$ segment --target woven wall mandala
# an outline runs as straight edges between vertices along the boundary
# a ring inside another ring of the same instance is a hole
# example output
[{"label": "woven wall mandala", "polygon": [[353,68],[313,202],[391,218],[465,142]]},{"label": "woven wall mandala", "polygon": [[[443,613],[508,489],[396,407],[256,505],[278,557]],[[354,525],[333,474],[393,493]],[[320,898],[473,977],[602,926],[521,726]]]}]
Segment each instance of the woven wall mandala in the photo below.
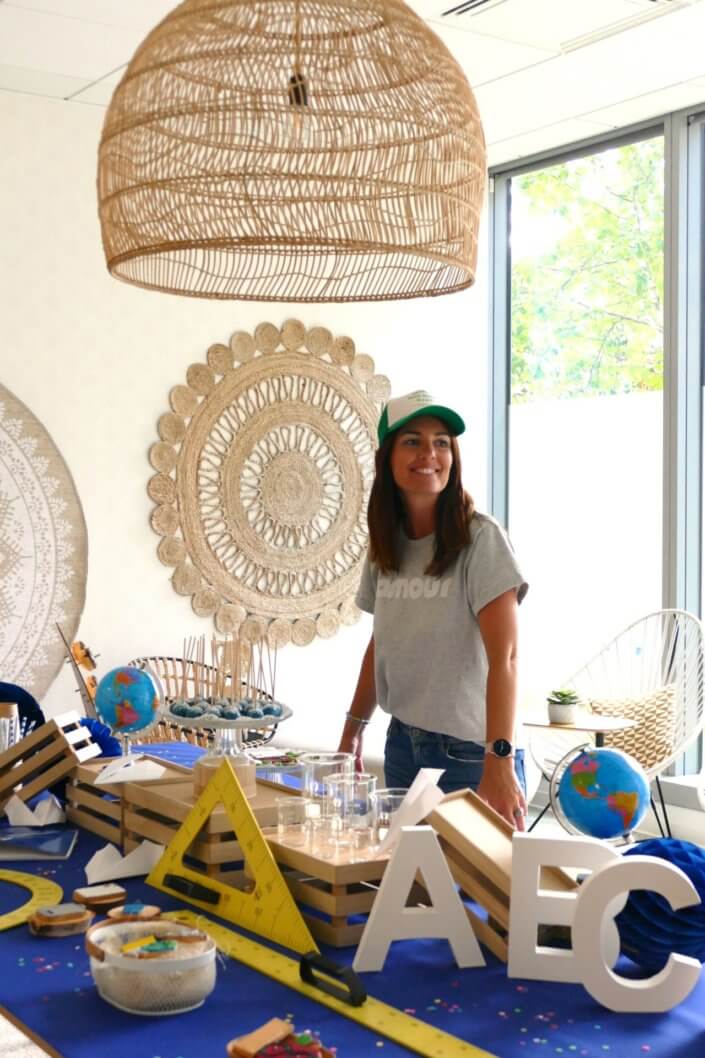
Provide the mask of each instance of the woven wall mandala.
[{"label": "woven wall mandala", "polygon": [[252,335],[241,330],[232,335],[229,345],[215,344],[208,350],[207,363],[192,364],[186,372],[186,384],[174,386],[170,394],[171,409],[158,420],[159,441],[150,449],[150,462],[157,472],[149,481],[148,492],[155,504],[150,524],[161,537],[157,552],[163,564],[174,567],[171,584],[178,593],[191,596],[195,613],[213,618],[218,631],[256,641],[266,637],[272,645],[307,644],[317,635],[326,639],[359,616],[353,601],[367,545],[366,506],[373,478],[377,419],[391,388],[387,377],[375,374],[373,358],[356,352],[353,340],[318,327],[308,330],[297,320],[288,320],[281,328],[262,322]]},{"label": "woven wall mandala", "polygon": [[87,534],[82,509],[71,475],[47,431],[27,407],[0,384],[0,679],[23,686],[40,701],[58,673],[65,658],[65,649],[55,626],[59,623],[69,641],[75,636],[84,602],[87,567]]}]

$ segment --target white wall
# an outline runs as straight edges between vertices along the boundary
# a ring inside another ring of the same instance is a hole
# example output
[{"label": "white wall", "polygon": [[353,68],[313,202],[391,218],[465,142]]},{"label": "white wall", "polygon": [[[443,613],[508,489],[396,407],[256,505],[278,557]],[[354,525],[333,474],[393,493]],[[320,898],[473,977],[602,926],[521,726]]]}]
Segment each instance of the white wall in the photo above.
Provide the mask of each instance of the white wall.
[{"label": "white wall", "polygon": [[[186,299],[140,290],[110,278],[101,248],[95,185],[97,148],[104,110],[0,92],[0,123],[3,159],[0,168],[0,379],[44,423],[71,470],[85,511],[89,540],[87,599],[79,634],[100,656],[100,672],[140,654],[180,652],[183,636],[211,632],[210,622],[194,617],[188,600],[173,593],[168,570],[156,559],[157,536],[150,530],[146,483],[152,472],[146,457],[171,386],[183,381],[189,363],[203,360],[208,346],[239,329],[251,330],[264,319],[279,324],[291,316],[351,337],[391,379],[395,394],[422,387],[453,400],[472,426],[463,446],[466,485],[484,506],[486,451],[486,286],[482,275],[473,290],[445,297],[383,304],[290,306]],[[281,652],[276,693],[296,710],[278,742],[333,747],[350,698],[371,624],[365,616],[356,627],[344,629],[333,639]],[[56,679],[43,704],[50,715],[78,703],[68,668]],[[379,717],[369,732],[368,745],[380,752],[383,723]]]},{"label": "white wall", "polygon": [[662,468],[662,391],[656,391],[529,402],[512,406],[510,418],[510,477],[509,522],[512,539],[531,589],[521,613],[521,664],[522,698],[527,707],[538,713],[548,693],[563,683],[627,625],[661,607]]}]

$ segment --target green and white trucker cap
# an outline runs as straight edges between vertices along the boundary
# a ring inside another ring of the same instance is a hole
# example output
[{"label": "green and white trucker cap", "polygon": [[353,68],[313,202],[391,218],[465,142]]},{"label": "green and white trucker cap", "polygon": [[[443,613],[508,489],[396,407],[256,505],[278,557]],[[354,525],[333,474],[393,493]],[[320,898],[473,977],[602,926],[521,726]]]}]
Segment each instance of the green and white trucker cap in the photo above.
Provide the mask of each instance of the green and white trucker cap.
[{"label": "green and white trucker cap", "polygon": [[447,424],[452,435],[457,436],[465,432],[465,425],[463,419],[451,409],[435,402],[434,398],[427,391],[419,390],[398,398],[392,398],[384,407],[378,426],[378,438],[380,445],[393,432],[413,419],[423,416],[434,416],[441,419]]}]

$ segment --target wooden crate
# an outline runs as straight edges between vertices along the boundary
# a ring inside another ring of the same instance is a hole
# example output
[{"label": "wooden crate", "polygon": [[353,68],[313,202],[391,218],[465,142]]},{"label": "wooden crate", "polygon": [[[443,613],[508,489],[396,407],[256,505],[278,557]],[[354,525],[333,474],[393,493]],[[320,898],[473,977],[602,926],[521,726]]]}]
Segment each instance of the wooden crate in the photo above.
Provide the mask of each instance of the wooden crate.
[{"label": "wooden crate", "polygon": [[[144,839],[164,844],[169,843],[196,803],[197,797],[189,774],[189,782],[145,783],[127,783],[123,792],[123,813],[124,851],[128,852]],[[241,865],[244,858],[224,806],[218,806],[210,815],[190,849],[187,862],[196,870],[228,880],[228,875],[239,878],[234,865]],[[248,802],[260,826],[266,827],[276,825],[276,800],[281,797],[298,795],[279,785],[257,784],[257,795]]]},{"label": "wooden crate", "polygon": [[[67,800],[66,813],[70,821],[119,846],[123,846],[123,799],[124,787],[133,784],[118,784],[96,785],[94,780],[106,764],[110,763],[109,759],[102,758],[79,765],[73,773],[66,791]],[[162,776],[145,784],[151,786],[179,782],[191,784],[191,772],[189,768],[162,760],[161,758],[146,756],[145,759],[153,760],[167,769]]]},{"label": "wooden crate", "polygon": [[366,924],[350,922],[352,915],[366,915],[371,909],[378,891],[378,886],[388,862],[387,856],[376,859],[356,860],[354,851],[341,850],[333,859],[323,859],[308,851],[288,846],[276,840],[276,830],[264,830],[273,854],[313,936],[325,943],[339,948],[357,944]]},{"label": "wooden crate", "polygon": [[24,802],[67,776],[82,762],[100,754],[100,747],[92,740],[89,730],[80,724],[80,718],[77,713],[72,711],[56,717],[37,728],[19,742],[0,754],[0,811],[15,793]]}]

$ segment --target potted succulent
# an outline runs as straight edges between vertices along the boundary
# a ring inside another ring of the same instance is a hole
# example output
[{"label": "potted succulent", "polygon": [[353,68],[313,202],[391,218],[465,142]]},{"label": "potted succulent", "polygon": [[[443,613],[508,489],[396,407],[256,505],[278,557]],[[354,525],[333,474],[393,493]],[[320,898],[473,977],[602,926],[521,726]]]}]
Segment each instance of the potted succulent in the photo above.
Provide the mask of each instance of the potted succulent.
[{"label": "potted succulent", "polygon": [[573,689],[558,689],[552,691],[547,698],[549,721],[556,724],[569,724],[575,721],[580,704],[580,697]]}]

